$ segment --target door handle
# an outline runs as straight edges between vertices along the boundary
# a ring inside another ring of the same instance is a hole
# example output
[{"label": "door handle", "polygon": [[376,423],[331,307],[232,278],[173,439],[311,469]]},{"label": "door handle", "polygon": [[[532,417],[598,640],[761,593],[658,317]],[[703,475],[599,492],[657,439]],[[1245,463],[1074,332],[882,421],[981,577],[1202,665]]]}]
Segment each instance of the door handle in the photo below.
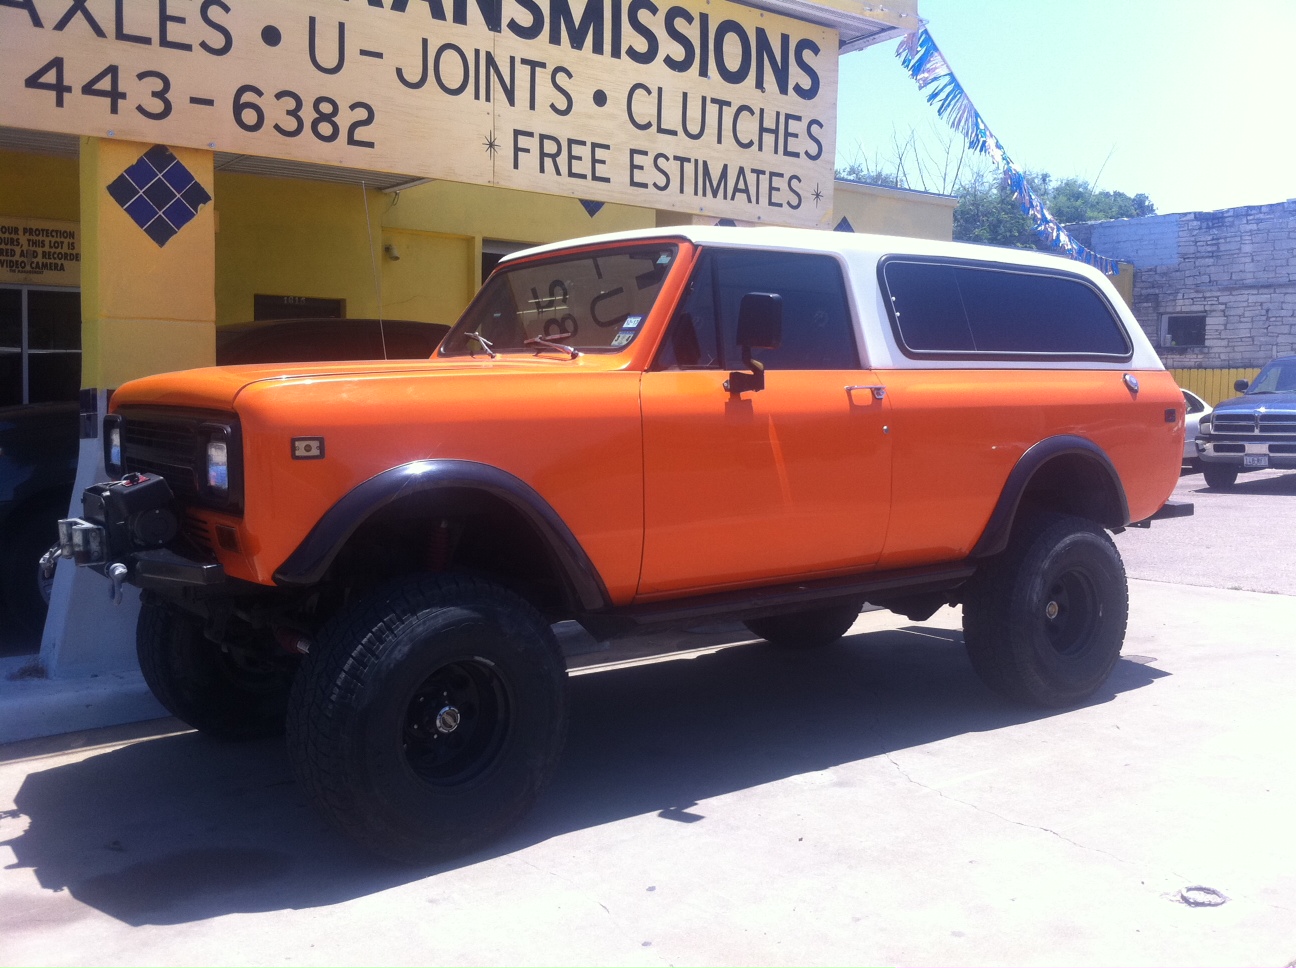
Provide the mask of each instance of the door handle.
[{"label": "door handle", "polygon": [[885,397],[886,389],[885,385],[852,385],[844,387],[848,394],[852,394],[855,391],[860,391],[867,390],[872,392],[874,399],[881,400]]}]

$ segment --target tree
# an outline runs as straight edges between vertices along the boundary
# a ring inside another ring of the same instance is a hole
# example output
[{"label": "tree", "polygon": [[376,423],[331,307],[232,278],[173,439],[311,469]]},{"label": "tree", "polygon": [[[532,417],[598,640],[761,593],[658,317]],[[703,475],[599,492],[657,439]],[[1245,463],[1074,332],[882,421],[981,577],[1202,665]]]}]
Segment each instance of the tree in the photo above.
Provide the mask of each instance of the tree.
[{"label": "tree", "polygon": [[[862,156],[836,172],[838,178],[874,185],[936,192],[955,196],[959,202],[953,217],[953,238],[957,240],[1026,248],[1046,248],[1035,232],[1032,220],[1024,214],[998,170],[982,155],[971,152],[961,139],[946,130],[919,137],[912,131],[906,138],[895,135],[889,157],[874,156],[870,161]],[[1129,195],[1118,191],[1098,191],[1085,179],[1072,177],[1056,180],[1047,172],[1026,172],[1026,181],[1055,219],[1063,224],[1124,218],[1135,218],[1156,214],[1155,206],[1146,194]]]}]

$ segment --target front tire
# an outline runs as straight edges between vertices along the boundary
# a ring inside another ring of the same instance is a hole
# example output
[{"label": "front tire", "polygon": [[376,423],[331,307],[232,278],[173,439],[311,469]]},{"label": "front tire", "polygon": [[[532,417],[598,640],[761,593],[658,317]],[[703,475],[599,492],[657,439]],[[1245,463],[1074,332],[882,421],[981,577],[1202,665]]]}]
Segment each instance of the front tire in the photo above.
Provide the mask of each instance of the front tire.
[{"label": "front tire", "polygon": [[163,601],[143,601],[137,621],[136,647],[142,673],[154,696],[170,713],[196,729],[219,739],[241,741],[277,735],[283,732],[289,692],[296,661],[289,656],[277,657],[269,644],[263,649],[252,643],[242,646],[214,642],[205,637],[203,620]]},{"label": "front tire", "polygon": [[839,640],[850,628],[859,616],[861,609],[859,604],[830,606],[789,614],[749,620],[743,623],[751,633],[781,648],[798,649],[817,648]]},{"label": "front tire", "polygon": [[1233,487],[1239,474],[1238,469],[1228,464],[1203,463],[1202,471],[1204,480],[1208,487],[1219,490],[1226,490]]},{"label": "front tire", "polygon": [[297,776],[327,820],[340,831],[380,854],[404,862],[430,862],[470,851],[498,835],[525,815],[553,774],[566,735],[566,666],[550,627],[533,607],[512,593],[489,582],[464,576],[424,575],[401,579],[339,616],[323,630],[293,688],[288,723],[288,746]]},{"label": "front tire", "polygon": [[1007,549],[981,569],[971,583],[963,607],[964,640],[974,669],[988,687],[1011,699],[1037,706],[1059,708],[1074,705],[1090,697],[1108,677],[1122,648],[1128,616],[1127,579],[1118,551],[1106,532],[1094,523],[1078,517],[1050,514],[1020,523]]}]

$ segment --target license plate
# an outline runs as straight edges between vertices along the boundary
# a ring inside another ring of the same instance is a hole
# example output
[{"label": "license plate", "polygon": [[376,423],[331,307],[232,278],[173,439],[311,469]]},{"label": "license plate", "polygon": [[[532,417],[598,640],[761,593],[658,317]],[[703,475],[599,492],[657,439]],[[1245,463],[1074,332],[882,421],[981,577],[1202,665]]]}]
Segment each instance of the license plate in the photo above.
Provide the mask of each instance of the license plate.
[{"label": "license plate", "polygon": [[1269,459],[1268,455],[1244,455],[1243,467],[1269,467]]}]

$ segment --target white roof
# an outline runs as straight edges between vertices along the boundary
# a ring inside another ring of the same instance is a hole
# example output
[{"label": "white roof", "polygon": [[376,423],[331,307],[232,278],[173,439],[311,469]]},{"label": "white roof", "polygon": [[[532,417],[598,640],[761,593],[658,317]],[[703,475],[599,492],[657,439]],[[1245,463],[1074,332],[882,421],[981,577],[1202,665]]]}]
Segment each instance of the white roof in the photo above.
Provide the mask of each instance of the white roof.
[{"label": "white roof", "polygon": [[510,254],[503,261],[552,252],[576,246],[640,239],[656,240],[678,238],[701,245],[767,248],[838,255],[852,261],[863,256],[874,261],[882,256],[899,254],[956,258],[1074,272],[1095,279],[1105,278],[1097,269],[1062,256],[1033,250],[916,238],[770,226],[738,227],[679,225],[602,234],[538,246]]}]

